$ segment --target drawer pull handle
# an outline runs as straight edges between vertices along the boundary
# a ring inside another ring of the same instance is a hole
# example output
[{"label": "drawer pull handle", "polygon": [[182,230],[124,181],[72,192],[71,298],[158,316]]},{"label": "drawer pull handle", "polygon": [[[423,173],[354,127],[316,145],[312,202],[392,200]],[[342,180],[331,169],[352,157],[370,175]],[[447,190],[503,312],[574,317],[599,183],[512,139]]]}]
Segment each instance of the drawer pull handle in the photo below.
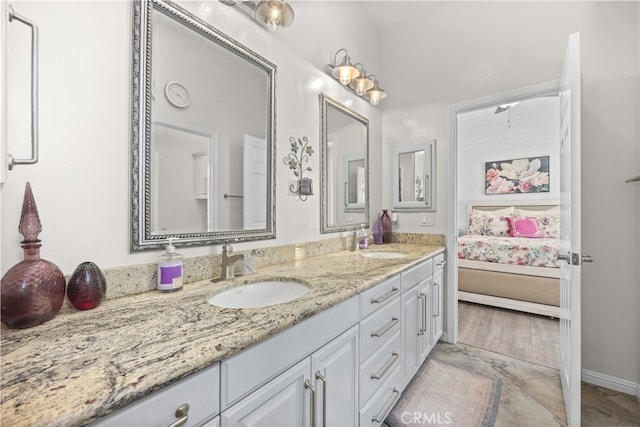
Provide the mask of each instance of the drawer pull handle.
[{"label": "drawer pull handle", "polygon": [[395,287],[393,287],[390,292],[380,298],[371,298],[371,304],[381,303],[392,297],[399,292],[399,288]]},{"label": "drawer pull handle", "polygon": [[392,352],[392,356],[388,362],[383,367],[380,372],[376,373],[372,373],[370,377],[372,379],[378,380],[381,379],[394,364],[399,357],[399,354],[396,352]]},{"label": "drawer pull handle", "polygon": [[397,317],[393,317],[391,321],[378,331],[372,331],[370,334],[371,337],[380,337],[383,335],[391,329],[397,324],[398,324],[399,320]]},{"label": "drawer pull handle", "polygon": [[392,397],[389,402],[385,406],[380,414],[372,417],[371,421],[376,423],[380,423],[383,421],[394,406],[400,397],[400,393],[394,386]]},{"label": "drawer pull handle", "polygon": [[316,408],[315,389],[308,379],[305,379],[304,385],[305,389],[309,389],[311,392],[311,425],[312,427],[316,427]]},{"label": "drawer pull handle", "polygon": [[326,422],[327,418],[326,414],[327,398],[327,379],[319,372],[321,371],[316,371],[315,375],[316,379],[322,381],[323,385],[323,406],[322,410],[323,414],[323,421],[322,423],[323,427],[326,427]]},{"label": "drawer pull handle", "polygon": [[187,403],[183,403],[177,408],[175,412],[175,417],[178,419],[168,426],[169,427],[179,427],[185,425],[188,420],[189,417],[188,412],[190,408],[188,404]]},{"label": "drawer pull handle", "polygon": [[444,261],[437,263],[436,266],[442,266],[446,265],[447,261],[445,259]]}]

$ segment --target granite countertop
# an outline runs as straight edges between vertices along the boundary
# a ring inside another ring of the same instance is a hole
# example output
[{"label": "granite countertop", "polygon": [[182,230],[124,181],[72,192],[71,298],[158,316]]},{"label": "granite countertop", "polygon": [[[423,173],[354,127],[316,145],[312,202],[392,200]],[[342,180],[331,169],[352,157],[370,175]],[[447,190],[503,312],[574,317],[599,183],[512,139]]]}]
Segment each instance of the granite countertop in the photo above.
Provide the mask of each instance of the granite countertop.
[{"label": "granite countertop", "polygon": [[[395,259],[371,259],[360,256],[358,252],[343,251],[261,268],[258,274],[222,282],[200,281],[185,285],[183,290],[173,293],[150,292],[105,301],[94,310],[60,312],[54,319],[32,328],[21,330],[2,328],[1,351],[1,422],[8,426],[76,426],[85,424],[257,343],[280,331],[300,322],[379,283],[425,257],[443,251],[445,247],[405,244],[388,244],[367,250],[402,251],[408,257]],[[311,291],[291,302],[255,309],[224,309],[207,304],[208,297],[222,290],[246,282],[280,277],[297,279],[311,287]]]}]

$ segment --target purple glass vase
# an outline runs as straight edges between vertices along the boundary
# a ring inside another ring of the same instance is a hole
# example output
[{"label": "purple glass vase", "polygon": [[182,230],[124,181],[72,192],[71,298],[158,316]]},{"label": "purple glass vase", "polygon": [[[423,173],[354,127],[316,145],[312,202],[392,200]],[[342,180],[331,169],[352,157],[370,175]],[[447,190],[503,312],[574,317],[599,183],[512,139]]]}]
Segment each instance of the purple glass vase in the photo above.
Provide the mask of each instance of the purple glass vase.
[{"label": "purple glass vase", "polygon": [[381,219],[383,231],[383,243],[391,243],[392,227],[392,221],[389,215],[388,214],[388,210],[383,210],[382,212]]},{"label": "purple glass vase", "polygon": [[106,281],[102,273],[97,265],[91,262],[83,262],[76,268],[69,281],[67,288],[67,295],[72,304],[78,309],[83,310],[91,309],[97,307],[104,298],[106,294]]},{"label": "purple glass vase", "polygon": [[0,299],[1,303],[0,316],[3,323],[12,328],[28,328],[42,323],[54,317],[62,305],[65,295],[66,285],[64,276],[56,265],[46,260],[40,258],[39,249],[41,245],[38,236],[42,229],[34,198],[28,181],[26,185],[20,222],[18,231],[25,237],[21,244],[24,251],[24,260],[10,268],[2,278],[0,284]]}]

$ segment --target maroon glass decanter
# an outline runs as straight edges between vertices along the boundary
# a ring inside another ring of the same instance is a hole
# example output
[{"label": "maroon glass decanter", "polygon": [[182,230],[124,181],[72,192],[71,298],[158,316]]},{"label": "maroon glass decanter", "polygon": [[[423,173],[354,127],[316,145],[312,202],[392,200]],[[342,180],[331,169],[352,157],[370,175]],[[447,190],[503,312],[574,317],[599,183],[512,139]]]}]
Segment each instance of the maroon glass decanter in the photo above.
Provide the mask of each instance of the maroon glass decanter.
[{"label": "maroon glass decanter", "polygon": [[40,249],[41,245],[38,236],[42,228],[34,198],[28,181],[25,190],[19,229],[24,238],[21,244],[24,251],[24,260],[15,265],[2,277],[0,285],[0,306],[1,322],[12,328],[28,328],[42,323],[54,317],[62,305],[65,295],[66,285],[64,276],[60,270],[55,264],[40,258]]}]

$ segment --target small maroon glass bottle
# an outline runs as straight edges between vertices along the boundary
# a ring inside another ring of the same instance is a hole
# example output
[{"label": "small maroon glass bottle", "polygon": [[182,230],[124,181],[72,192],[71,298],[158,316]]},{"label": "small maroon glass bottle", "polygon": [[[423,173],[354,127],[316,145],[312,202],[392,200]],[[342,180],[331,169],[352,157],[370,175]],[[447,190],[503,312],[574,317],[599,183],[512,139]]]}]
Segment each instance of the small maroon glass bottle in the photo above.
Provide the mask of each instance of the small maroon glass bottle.
[{"label": "small maroon glass bottle", "polygon": [[55,264],[40,258],[40,249],[41,245],[38,236],[42,229],[34,198],[28,181],[26,185],[19,228],[19,232],[25,237],[21,244],[24,251],[24,260],[10,268],[2,278],[0,284],[0,312],[2,322],[12,328],[28,328],[42,323],[54,317],[62,305],[65,295],[66,285],[64,276],[60,270]]},{"label": "small maroon glass bottle", "polygon": [[392,227],[392,221],[389,215],[388,214],[388,210],[383,210],[382,212],[381,219],[383,230],[383,243],[391,243]]}]

